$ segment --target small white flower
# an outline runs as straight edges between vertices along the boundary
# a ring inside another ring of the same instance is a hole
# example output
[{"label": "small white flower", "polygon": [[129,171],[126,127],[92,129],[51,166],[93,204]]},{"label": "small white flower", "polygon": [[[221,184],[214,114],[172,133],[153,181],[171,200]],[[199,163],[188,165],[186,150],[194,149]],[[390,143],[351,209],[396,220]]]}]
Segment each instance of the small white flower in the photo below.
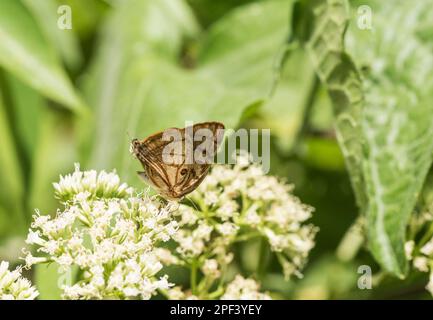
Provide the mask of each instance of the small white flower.
[{"label": "small white flower", "polygon": [[44,257],[35,257],[30,254],[32,253],[27,253],[26,257],[25,258],[25,264],[26,268],[29,268],[33,265],[41,263],[44,263],[49,261],[48,258]]},{"label": "small white flower", "polygon": [[433,238],[425,244],[420,250],[421,253],[427,256],[429,256],[433,254]]},{"label": "small white flower", "polygon": [[422,272],[428,272],[429,269],[428,264],[428,259],[425,257],[424,257],[418,256],[420,257],[415,257],[413,261],[413,264],[415,268]]},{"label": "small white flower", "polygon": [[228,222],[224,222],[224,223],[219,225],[216,227],[219,232],[224,236],[232,236],[236,234],[239,228],[238,226],[233,223]]},{"label": "small white flower", "polygon": [[413,259],[412,258],[412,254],[414,249],[415,243],[413,240],[406,242],[404,247],[405,251],[406,258],[409,260]]},{"label": "small white flower", "polygon": [[35,232],[30,229],[26,240],[26,243],[31,245],[36,244],[41,245],[41,246],[45,244],[46,240],[45,240],[40,237],[40,233],[39,231]]},{"label": "small white flower", "polygon": [[219,199],[218,196],[217,192],[211,191],[209,191],[205,193],[204,197],[204,201],[207,206],[209,206],[217,204]]},{"label": "small white flower", "polygon": [[171,251],[167,249],[163,248],[156,248],[154,251],[155,255],[159,261],[160,261],[165,265],[174,265],[179,263],[179,259],[171,253]]},{"label": "small white flower", "polygon": [[193,237],[196,238],[202,239],[206,241],[209,241],[211,233],[213,229],[214,228],[206,223],[206,222],[202,221],[193,232]]},{"label": "small white flower", "polygon": [[181,204],[179,207],[178,211],[174,213],[181,215],[181,219],[179,223],[181,226],[186,225],[191,225],[195,224],[198,218],[197,215],[191,207],[184,205]]},{"label": "small white flower", "polygon": [[201,269],[204,275],[215,279],[220,277],[220,272],[218,269],[218,263],[216,259],[206,259]]},{"label": "small white flower", "polygon": [[181,287],[177,286],[168,290],[167,294],[168,294],[169,299],[174,300],[181,300],[185,299],[185,294],[181,289]]},{"label": "small white flower", "polygon": [[65,253],[53,259],[60,265],[66,267],[70,266],[73,262],[74,261],[72,257],[68,254]]},{"label": "small white flower", "polygon": [[228,200],[223,202],[221,206],[216,210],[216,212],[220,218],[224,221],[226,221],[233,217],[238,215],[238,210],[239,206],[235,201],[231,200]]},{"label": "small white flower", "polygon": [[254,227],[258,226],[261,222],[261,220],[262,220],[260,216],[257,212],[259,205],[255,203],[246,211],[246,213],[244,219],[245,223],[253,227]]},{"label": "small white flower", "polygon": [[268,228],[265,229],[265,234],[267,237],[269,241],[271,247],[273,251],[279,252],[283,250],[284,248],[288,247],[289,240],[287,236],[285,235],[280,235],[275,233],[272,229]]},{"label": "small white flower", "polygon": [[271,297],[269,295],[259,292],[259,287],[258,283],[251,279],[246,279],[239,275],[237,275],[233,281],[228,285],[225,294],[221,298],[221,300],[271,300]]}]

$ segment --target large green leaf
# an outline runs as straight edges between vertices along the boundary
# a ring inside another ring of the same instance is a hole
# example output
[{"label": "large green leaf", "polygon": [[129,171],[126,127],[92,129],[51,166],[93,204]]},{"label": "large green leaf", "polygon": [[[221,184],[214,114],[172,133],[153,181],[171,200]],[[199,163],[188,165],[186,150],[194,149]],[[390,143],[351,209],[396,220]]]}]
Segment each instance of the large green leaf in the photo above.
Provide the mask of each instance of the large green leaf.
[{"label": "large green leaf", "polygon": [[384,269],[402,278],[408,270],[404,250],[405,237],[407,224],[431,162],[433,147],[433,103],[431,103],[433,86],[433,58],[431,47],[425,44],[419,34],[419,27],[426,18],[425,12],[433,5],[433,1],[425,1],[415,6],[404,1],[397,1],[389,5],[378,1],[369,1],[375,15],[373,29],[363,30],[357,26],[356,16],[346,35],[346,49],[342,41],[347,21],[347,2],[342,0],[319,1],[314,11],[315,21],[312,35],[309,39],[308,47],[320,78],[328,85],[335,107],[337,133],[348,167],[361,211],[366,214],[369,249]]},{"label": "large green leaf", "polygon": [[433,5],[433,1],[429,0],[415,4],[404,1],[395,1],[392,5],[377,1],[372,3],[376,18],[372,31],[361,31],[354,23],[348,31],[347,48],[359,67],[368,71],[364,73],[363,89],[365,93],[365,105],[362,120],[363,136],[365,140],[363,159],[363,168],[369,202],[367,213],[367,227],[369,239],[369,245],[374,256],[386,269],[401,277],[407,273],[407,264],[404,252],[404,247],[407,224],[428,170],[432,162],[433,140],[433,51],[417,34],[419,29]]},{"label": "large green leaf", "polygon": [[[36,22],[20,1],[0,1],[0,66],[4,68],[44,95],[55,101],[72,109],[83,111],[84,109],[83,104],[58,60],[54,51],[47,42],[41,32]],[[53,24],[52,28],[58,27]]]},{"label": "large green leaf", "polygon": [[39,131],[41,110],[46,107],[45,99],[42,96],[18,79],[10,74],[8,74],[5,78],[12,108],[11,112],[13,113],[11,126],[15,128],[17,139],[16,145],[20,148],[20,156],[22,157],[21,162],[23,165],[24,177],[26,178],[31,170],[31,160],[37,148],[37,140]]},{"label": "large green leaf", "polygon": [[362,85],[357,71],[351,60],[344,52],[344,45],[343,41],[348,19],[348,5],[346,0],[326,0],[316,1],[312,10],[313,22],[312,31],[308,39],[307,48],[319,77],[327,86],[333,102],[335,117],[335,126],[338,140],[346,161],[358,205],[363,212],[366,201],[361,164],[362,143],[360,128],[360,119],[362,103]]},{"label": "large green leaf", "polygon": [[[177,58],[180,51],[182,34],[175,30],[183,30],[194,36],[196,29],[184,27],[194,25],[188,9],[181,1],[169,1],[178,6],[176,15],[185,19],[169,19],[173,14],[165,1],[145,1],[138,3],[132,1],[124,8],[120,8],[111,19],[105,31],[107,39],[103,44],[98,63],[105,68],[94,68],[96,86],[90,88],[93,97],[92,102],[97,108],[98,127],[96,131],[96,144],[91,163],[93,167],[111,168],[116,167],[124,179],[135,172],[129,167],[139,165],[128,154],[128,134],[138,137],[143,137],[155,131],[174,126],[184,126],[186,120],[196,121],[215,120],[224,122],[227,127],[235,127],[245,110],[251,106],[256,106],[268,96],[273,82],[274,74],[273,67],[288,31],[289,4],[285,1],[272,1],[239,8],[214,25],[199,44],[199,54],[193,70],[180,65]],[[136,30],[119,30],[124,20],[145,24],[139,35]],[[155,11],[161,15],[160,21],[172,21],[156,34],[158,20],[152,19]],[[171,36],[164,39],[156,36],[161,32],[167,32]],[[137,11],[142,12],[138,18],[133,13]],[[134,53],[130,48],[130,42],[134,43]],[[145,6],[140,11],[136,5]],[[110,66],[104,63],[109,58]]]}]

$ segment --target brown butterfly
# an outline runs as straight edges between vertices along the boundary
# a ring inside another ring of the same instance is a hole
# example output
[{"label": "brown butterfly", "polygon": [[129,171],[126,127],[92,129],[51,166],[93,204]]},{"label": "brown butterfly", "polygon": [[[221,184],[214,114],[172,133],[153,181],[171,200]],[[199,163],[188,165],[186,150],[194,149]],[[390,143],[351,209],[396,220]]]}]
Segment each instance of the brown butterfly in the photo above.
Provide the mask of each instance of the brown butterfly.
[{"label": "brown butterfly", "polygon": [[141,141],[137,139],[133,139],[131,143],[131,151],[142,164],[144,171],[137,174],[144,180],[166,199],[173,200],[180,200],[187,194],[195,190],[200,184],[208,173],[212,163],[224,136],[224,125],[218,122],[206,122],[183,128],[170,128],[152,135]]}]

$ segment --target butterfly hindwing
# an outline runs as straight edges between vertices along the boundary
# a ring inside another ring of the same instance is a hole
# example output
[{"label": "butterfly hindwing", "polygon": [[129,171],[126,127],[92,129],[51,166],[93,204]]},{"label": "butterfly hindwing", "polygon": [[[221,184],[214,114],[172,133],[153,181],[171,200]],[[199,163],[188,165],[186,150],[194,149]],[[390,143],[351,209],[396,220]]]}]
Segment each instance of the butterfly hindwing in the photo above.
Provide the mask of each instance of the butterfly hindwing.
[{"label": "butterfly hindwing", "polygon": [[[210,168],[210,164],[193,164],[191,165],[185,165],[178,173],[182,176],[178,180],[176,185],[173,188],[176,193],[182,196],[187,194],[193,191],[203,180],[206,176]],[[182,175],[183,171],[186,174]]]}]

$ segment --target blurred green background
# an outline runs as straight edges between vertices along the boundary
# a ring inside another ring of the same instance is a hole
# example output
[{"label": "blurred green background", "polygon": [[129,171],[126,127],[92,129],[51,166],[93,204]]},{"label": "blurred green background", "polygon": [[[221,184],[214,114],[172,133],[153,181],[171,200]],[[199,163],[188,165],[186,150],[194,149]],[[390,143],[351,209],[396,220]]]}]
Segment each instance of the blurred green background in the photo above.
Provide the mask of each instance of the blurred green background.
[{"label": "blurred green background", "polygon": [[[300,47],[293,50],[286,59],[288,40],[292,35],[293,0],[252,1],[246,0],[112,0],[0,0],[0,259],[19,263],[18,258],[34,207],[45,213],[54,213],[58,202],[53,198],[52,185],[60,175],[71,172],[76,161],[85,169],[116,169],[122,179],[137,187],[143,186],[134,173],[140,166],[128,152],[130,138],[144,136],[171,126],[183,126],[185,120],[201,121],[208,120],[222,121],[229,128],[271,128],[271,174],[279,176],[296,185],[295,193],[305,202],[316,208],[313,222],[321,228],[303,279],[284,281],[276,260],[270,256],[268,263],[269,272],[261,280],[263,289],[275,291],[280,298],[312,299],[359,298],[429,298],[424,289],[427,275],[413,274],[403,281],[385,277],[373,290],[357,289],[358,266],[365,264],[372,266],[374,271],[380,270],[369,253],[363,249],[353,258],[341,260],[335,253],[348,229],[355,222],[358,212],[349,179],[333,128],[333,110],[326,90],[318,81],[308,55]],[[248,243],[239,248],[239,267],[246,273],[251,272],[257,259],[257,243]],[[52,272],[37,270],[33,278],[40,287],[41,297],[52,297]],[[59,5],[67,5],[71,8],[72,30],[57,28]]]}]

